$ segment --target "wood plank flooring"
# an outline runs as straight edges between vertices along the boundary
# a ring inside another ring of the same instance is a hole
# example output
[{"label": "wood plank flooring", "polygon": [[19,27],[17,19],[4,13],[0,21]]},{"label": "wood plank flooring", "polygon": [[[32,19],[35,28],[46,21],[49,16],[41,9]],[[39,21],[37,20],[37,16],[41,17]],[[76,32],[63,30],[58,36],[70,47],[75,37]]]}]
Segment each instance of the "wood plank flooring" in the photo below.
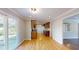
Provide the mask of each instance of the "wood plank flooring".
[{"label": "wood plank flooring", "polygon": [[75,39],[77,38],[73,39],[65,39],[63,40],[64,44],[64,45],[73,50],[79,50],[79,39]]},{"label": "wood plank flooring", "polygon": [[49,37],[47,37],[41,34],[38,34],[37,37],[37,39],[26,40],[15,50],[71,50],[69,48],[65,47],[65,46],[60,44],[56,42],[52,39]]}]

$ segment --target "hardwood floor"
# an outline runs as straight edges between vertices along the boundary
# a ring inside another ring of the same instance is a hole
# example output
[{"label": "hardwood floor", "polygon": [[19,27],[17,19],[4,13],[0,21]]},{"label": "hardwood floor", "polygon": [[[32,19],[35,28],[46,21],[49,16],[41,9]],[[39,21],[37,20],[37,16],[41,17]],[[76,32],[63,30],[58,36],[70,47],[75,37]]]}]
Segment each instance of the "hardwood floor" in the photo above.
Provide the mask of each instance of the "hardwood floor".
[{"label": "hardwood floor", "polygon": [[69,50],[69,48],[65,47],[65,46],[58,43],[53,40],[49,37],[47,37],[41,34],[39,34],[38,33],[37,38],[38,39],[26,40],[16,49],[19,50]]},{"label": "hardwood floor", "polygon": [[79,50],[79,39],[64,39],[64,41],[63,39],[64,45],[73,50]]}]

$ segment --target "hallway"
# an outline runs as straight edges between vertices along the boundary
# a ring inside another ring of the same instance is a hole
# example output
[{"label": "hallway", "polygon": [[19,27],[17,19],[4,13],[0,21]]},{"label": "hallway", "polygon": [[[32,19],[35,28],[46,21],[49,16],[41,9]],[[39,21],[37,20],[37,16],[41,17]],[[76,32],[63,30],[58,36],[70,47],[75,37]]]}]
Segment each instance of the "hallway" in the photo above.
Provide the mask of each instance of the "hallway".
[{"label": "hallway", "polygon": [[[0,50],[16,50],[14,49],[19,50],[71,50],[71,48],[70,47],[66,47],[64,44],[64,40],[63,42],[64,37],[62,36],[64,36],[63,33],[63,19],[67,18],[68,20],[67,16],[73,15],[76,11],[77,14],[79,11],[78,7],[77,9],[75,8],[0,8],[1,12],[0,10],[1,14],[0,12],[0,38],[1,42],[0,45],[0,47],[1,45]],[[67,34],[68,37],[74,38],[74,37],[76,38],[78,33],[77,28],[79,27],[73,25],[77,25],[78,24],[73,24],[72,27],[74,26],[73,30],[69,30],[69,28],[67,32],[66,30],[66,34],[68,32],[70,32],[70,35]],[[77,19],[72,21],[74,21],[78,23],[79,23],[79,21],[77,21],[79,18],[79,14],[77,17],[71,18],[71,20],[74,19]],[[71,25],[70,24],[68,25],[65,23],[68,27],[68,28],[70,27],[71,29]],[[74,33],[74,28],[76,31],[76,33]],[[38,33],[42,33],[43,34],[38,34]],[[51,37],[48,37],[49,36]]]},{"label": "hallway", "polygon": [[63,45],[60,44],[56,42],[49,37],[47,37],[42,34],[38,34],[38,35],[37,39],[33,39],[30,41],[31,40],[26,40],[16,49],[19,50],[70,50],[68,48]]}]

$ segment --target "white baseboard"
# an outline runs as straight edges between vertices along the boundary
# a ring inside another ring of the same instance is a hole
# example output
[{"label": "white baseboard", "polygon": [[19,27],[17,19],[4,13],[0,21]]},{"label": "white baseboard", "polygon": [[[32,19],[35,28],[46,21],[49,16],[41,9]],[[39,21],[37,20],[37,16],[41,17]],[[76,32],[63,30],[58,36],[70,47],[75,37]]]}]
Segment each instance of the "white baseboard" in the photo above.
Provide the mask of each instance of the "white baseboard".
[{"label": "white baseboard", "polygon": [[16,50],[24,41],[23,39],[16,47],[14,50]]},{"label": "white baseboard", "polygon": [[78,37],[72,37],[70,38],[62,38],[65,39],[79,39]]},{"label": "white baseboard", "polygon": [[24,39],[27,40],[32,40],[30,39]]}]

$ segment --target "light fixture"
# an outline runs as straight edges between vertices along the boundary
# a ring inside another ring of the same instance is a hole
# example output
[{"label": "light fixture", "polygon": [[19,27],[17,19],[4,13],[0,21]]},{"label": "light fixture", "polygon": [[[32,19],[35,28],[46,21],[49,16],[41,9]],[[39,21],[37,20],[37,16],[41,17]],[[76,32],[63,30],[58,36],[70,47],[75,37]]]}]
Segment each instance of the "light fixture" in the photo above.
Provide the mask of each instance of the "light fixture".
[{"label": "light fixture", "polygon": [[36,8],[31,8],[31,10],[35,12],[36,10]]},{"label": "light fixture", "polygon": [[48,19],[50,19],[50,16],[48,16]]},{"label": "light fixture", "polygon": [[38,13],[39,11],[39,9],[37,8],[31,8],[30,11],[31,12],[34,14],[34,13]]}]

